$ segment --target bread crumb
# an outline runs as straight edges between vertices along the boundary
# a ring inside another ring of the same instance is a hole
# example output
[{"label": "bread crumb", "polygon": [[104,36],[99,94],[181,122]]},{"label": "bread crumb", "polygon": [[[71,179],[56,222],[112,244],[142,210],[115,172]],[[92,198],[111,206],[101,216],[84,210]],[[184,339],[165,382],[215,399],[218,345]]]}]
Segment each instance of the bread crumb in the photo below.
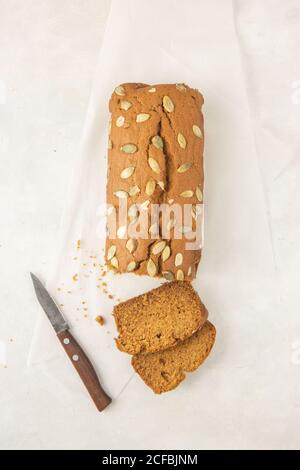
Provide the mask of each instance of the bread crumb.
[{"label": "bread crumb", "polygon": [[114,296],[111,294],[109,294],[108,297],[110,299],[114,299]]},{"label": "bread crumb", "polygon": [[105,321],[103,317],[104,316],[98,315],[95,319],[97,323],[98,323],[102,326],[104,325]]},{"label": "bread crumb", "polygon": [[82,248],[81,247],[81,240],[77,240],[76,247],[78,249]]},{"label": "bread crumb", "polygon": [[76,282],[78,281],[78,274],[77,273],[73,275],[72,278],[73,281]]}]

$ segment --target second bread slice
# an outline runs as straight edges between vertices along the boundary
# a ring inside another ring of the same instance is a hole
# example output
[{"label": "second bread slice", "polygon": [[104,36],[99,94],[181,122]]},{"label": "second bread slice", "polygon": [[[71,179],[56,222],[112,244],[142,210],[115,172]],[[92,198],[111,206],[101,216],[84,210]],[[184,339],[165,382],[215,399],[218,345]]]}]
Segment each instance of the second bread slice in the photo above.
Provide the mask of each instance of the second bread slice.
[{"label": "second bread slice", "polygon": [[203,325],[207,319],[208,314],[198,295],[189,282],[179,281],[162,284],[162,286],[147,293],[131,299],[118,305],[114,309],[114,315],[119,335],[116,342],[119,349],[130,354],[151,353],[169,348],[184,340],[189,337]]},{"label": "second bread slice", "polygon": [[208,320],[201,329],[195,333],[189,338],[172,348],[159,352],[153,354],[132,356],[132,364],[135,370],[149,387],[158,394],[172,390],[185,378],[185,372],[191,372],[197,369],[204,361],[208,356],[214,344],[216,333],[215,328]]}]

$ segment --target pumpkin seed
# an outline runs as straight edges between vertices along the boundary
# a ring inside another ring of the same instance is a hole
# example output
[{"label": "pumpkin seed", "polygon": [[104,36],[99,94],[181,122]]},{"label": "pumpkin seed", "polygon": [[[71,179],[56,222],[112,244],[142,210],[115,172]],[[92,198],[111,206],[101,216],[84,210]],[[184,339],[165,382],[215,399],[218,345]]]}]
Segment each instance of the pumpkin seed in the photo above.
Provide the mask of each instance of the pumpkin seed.
[{"label": "pumpkin seed", "polygon": [[143,210],[147,209],[150,203],[150,200],[148,200],[144,201],[144,202],[140,204],[140,208]]},{"label": "pumpkin seed", "polygon": [[115,256],[117,248],[116,245],[111,245],[107,252],[107,259],[108,261],[112,259]]},{"label": "pumpkin seed", "polygon": [[134,144],[129,143],[127,144],[123,144],[125,145],[121,146],[120,150],[125,153],[129,154],[133,154],[133,153],[137,152],[138,149],[136,145]]},{"label": "pumpkin seed", "polygon": [[190,169],[192,165],[192,162],[186,162],[184,163],[178,167],[177,172],[180,173],[184,173]]},{"label": "pumpkin seed", "polygon": [[180,268],[177,272],[176,277],[177,280],[182,281],[184,280],[184,274],[182,270]]},{"label": "pumpkin seed", "polygon": [[120,226],[117,231],[117,237],[121,239],[125,237],[126,233],[126,226]]},{"label": "pumpkin seed", "polygon": [[128,252],[132,254],[136,249],[137,247],[137,241],[135,239],[129,238],[126,243],[126,246],[125,244],[127,251],[128,249]]},{"label": "pumpkin seed", "polygon": [[182,83],[178,83],[177,85],[176,83],[176,88],[180,91],[185,91],[187,90],[186,86]]},{"label": "pumpkin seed", "polygon": [[133,166],[129,167],[128,167],[124,169],[123,169],[120,175],[122,179],[126,179],[132,176],[135,170],[135,167]]},{"label": "pumpkin seed", "polygon": [[136,122],[139,123],[147,121],[150,117],[150,115],[146,113],[141,113],[136,116]]},{"label": "pumpkin seed", "polygon": [[138,216],[139,214],[138,206],[136,204],[132,204],[129,208],[128,211],[128,215],[130,218],[134,218]]},{"label": "pumpkin seed", "polygon": [[186,140],[183,134],[182,133],[178,133],[177,138],[177,140],[179,144],[182,149],[185,149],[187,144],[186,141]]},{"label": "pumpkin seed", "polygon": [[192,205],[192,216],[196,221],[198,217],[201,212],[201,206],[197,205]]},{"label": "pumpkin seed", "polygon": [[164,271],[162,274],[163,274],[163,276],[166,280],[170,281],[174,280],[174,274],[172,272],[168,271]]},{"label": "pumpkin seed", "polygon": [[177,253],[175,257],[175,266],[177,267],[181,265],[182,265],[183,261],[183,255],[181,253]]},{"label": "pumpkin seed", "polygon": [[171,250],[169,246],[167,245],[164,249],[162,253],[162,258],[163,262],[167,261],[169,258],[171,254]]},{"label": "pumpkin seed", "polygon": [[139,186],[135,185],[136,186],[131,187],[128,192],[130,193],[128,194],[132,197],[133,197],[140,193],[140,189]]},{"label": "pumpkin seed", "polygon": [[122,127],[124,125],[125,121],[125,120],[124,116],[119,116],[116,120],[116,126],[118,127]]},{"label": "pumpkin seed", "polygon": [[202,132],[199,126],[195,125],[193,125],[192,128],[194,135],[199,138],[202,138]]},{"label": "pumpkin seed", "polygon": [[199,186],[197,186],[196,189],[196,196],[199,202],[202,202],[203,200],[203,194]]},{"label": "pumpkin seed", "polygon": [[120,109],[127,111],[132,105],[132,103],[126,100],[121,100],[120,103]]},{"label": "pumpkin seed", "polygon": [[155,93],[156,92],[156,88],[154,87],[151,88],[147,91],[150,93]]},{"label": "pumpkin seed", "polygon": [[116,94],[120,96],[124,96],[126,93],[124,87],[121,85],[120,85],[116,87],[114,91],[115,91]]},{"label": "pumpkin seed", "polygon": [[165,189],[165,185],[164,181],[158,181],[157,183],[164,192]]},{"label": "pumpkin seed", "polygon": [[135,270],[137,267],[137,263],[135,261],[131,261],[127,266],[127,272],[131,272]]},{"label": "pumpkin seed", "polygon": [[162,150],[163,148],[163,142],[162,138],[158,135],[155,135],[152,139],[152,144],[157,148]]},{"label": "pumpkin seed", "polygon": [[119,191],[115,191],[114,194],[117,198],[126,198],[128,197],[128,193],[126,191],[122,190],[117,190]]},{"label": "pumpkin seed", "polygon": [[150,157],[148,159],[148,163],[150,167],[155,173],[159,174],[160,172],[160,167],[158,163],[154,158]]},{"label": "pumpkin seed", "polygon": [[151,251],[153,255],[156,255],[161,253],[164,249],[166,245],[166,241],[162,240],[157,242],[152,246],[152,250]]},{"label": "pumpkin seed", "polygon": [[147,263],[147,271],[150,276],[153,277],[156,275],[157,271],[156,265],[155,264],[151,258],[150,257]]},{"label": "pumpkin seed", "polygon": [[181,197],[188,198],[192,197],[194,194],[195,193],[191,190],[188,190],[184,191],[181,193],[180,194]]},{"label": "pumpkin seed", "polygon": [[119,265],[119,263],[117,257],[114,256],[111,260],[110,262],[112,266],[116,269],[118,269]]},{"label": "pumpkin seed", "polygon": [[159,232],[159,228],[157,223],[153,223],[150,227],[148,231],[151,235],[157,235]]},{"label": "pumpkin seed", "polygon": [[113,147],[113,145],[111,139],[109,139],[108,142],[108,148],[110,151]]},{"label": "pumpkin seed", "polygon": [[155,180],[152,178],[150,178],[147,183],[146,186],[145,191],[148,196],[152,196],[155,190],[156,184]]},{"label": "pumpkin seed", "polygon": [[166,95],[163,98],[163,106],[166,111],[169,112],[169,113],[174,111],[174,105],[170,97]]},{"label": "pumpkin seed", "polygon": [[114,206],[110,205],[107,209],[106,215],[108,216],[112,214],[114,212],[115,208]]}]

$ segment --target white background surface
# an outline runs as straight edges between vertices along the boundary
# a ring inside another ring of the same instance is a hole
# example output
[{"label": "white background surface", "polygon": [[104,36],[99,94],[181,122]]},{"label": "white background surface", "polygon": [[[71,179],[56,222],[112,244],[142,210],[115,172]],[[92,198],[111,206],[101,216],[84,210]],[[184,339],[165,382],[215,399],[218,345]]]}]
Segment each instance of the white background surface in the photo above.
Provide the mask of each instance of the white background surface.
[{"label": "white background surface", "polygon": [[[223,160],[207,161],[206,246],[200,275],[201,292],[217,326],[220,339],[206,367],[186,381],[178,392],[156,398],[136,376],[109,409],[101,415],[95,412],[66,359],[60,380],[55,381],[37,369],[27,369],[26,360],[38,311],[28,274],[29,269],[46,278],[52,258],[67,185],[76,154],[110,1],[39,1],[6,2],[1,5],[0,29],[1,33],[0,81],[6,89],[6,98],[0,106],[0,144],[1,148],[0,189],[1,226],[0,241],[1,298],[0,303],[0,342],[5,346],[7,367],[0,366],[0,448],[299,448],[300,397],[299,318],[298,269],[295,261],[299,256],[299,192],[296,187],[299,180],[298,146],[294,124],[300,107],[291,101],[292,85],[300,76],[291,56],[285,65],[287,51],[296,45],[282,34],[282,54],[277,65],[274,31],[287,20],[289,32],[299,19],[296,1],[285,11],[277,11],[264,23],[264,11],[248,10],[249,1],[234,2],[245,42],[241,45],[241,69],[233,72],[230,67],[238,56],[238,48],[228,51],[228,70],[223,60],[218,71],[229,88],[231,80],[242,85],[235,95],[241,99],[231,104],[234,110],[230,122],[214,120],[218,113],[208,105],[208,154],[220,158],[220,150],[215,142],[229,140],[231,144],[225,146]],[[280,142],[271,142],[264,134],[278,135],[277,121],[272,120],[274,96],[282,96],[286,93],[286,101],[279,101],[278,120],[286,124]],[[259,77],[251,74],[254,56],[260,55],[265,65],[265,44],[274,58]],[[223,30],[218,24],[231,17],[231,2],[222,2],[216,22],[216,49]],[[277,73],[279,63],[291,68],[290,77],[283,74],[264,88],[266,72]],[[256,95],[255,106],[247,107],[246,89]],[[245,266],[239,252],[249,250],[250,263]],[[243,205],[255,184],[250,211]],[[222,221],[218,215],[224,204],[224,193],[229,200]],[[234,159],[224,158],[227,150],[236,148]],[[236,187],[227,186],[233,171],[236,175]],[[235,231],[235,223],[243,217],[243,230]],[[235,124],[238,136],[227,133]],[[251,150],[253,157],[251,166],[246,158]],[[220,78],[217,74],[214,85],[217,92]],[[224,98],[216,94],[214,106]],[[248,81],[242,81],[243,70],[247,72]],[[287,147],[288,139],[294,139],[293,144]],[[266,154],[272,165],[265,163]],[[265,3],[269,8],[272,0]]]}]

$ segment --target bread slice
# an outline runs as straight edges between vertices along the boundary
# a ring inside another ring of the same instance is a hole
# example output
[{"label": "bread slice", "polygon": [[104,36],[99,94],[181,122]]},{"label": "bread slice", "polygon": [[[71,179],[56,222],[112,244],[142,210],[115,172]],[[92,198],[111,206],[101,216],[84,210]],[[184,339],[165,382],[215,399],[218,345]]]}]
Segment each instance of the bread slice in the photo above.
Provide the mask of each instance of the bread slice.
[{"label": "bread slice", "polygon": [[149,387],[157,394],[169,391],[177,387],[180,382],[184,380],[185,376],[185,372],[191,372],[197,369],[204,361],[208,356],[214,344],[216,333],[215,327],[207,320],[203,327],[186,340],[167,350],[150,354],[141,354],[133,356],[132,360],[132,364],[135,370]]},{"label": "bread slice", "polygon": [[183,281],[174,281],[163,285],[147,293],[131,299],[116,306],[113,312],[119,334],[116,342],[119,349],[130,354],[151,353],[169,348],[184,340],[189,337],[203,325],[207,319],[208,314],[198,295],[189,282]]}]

